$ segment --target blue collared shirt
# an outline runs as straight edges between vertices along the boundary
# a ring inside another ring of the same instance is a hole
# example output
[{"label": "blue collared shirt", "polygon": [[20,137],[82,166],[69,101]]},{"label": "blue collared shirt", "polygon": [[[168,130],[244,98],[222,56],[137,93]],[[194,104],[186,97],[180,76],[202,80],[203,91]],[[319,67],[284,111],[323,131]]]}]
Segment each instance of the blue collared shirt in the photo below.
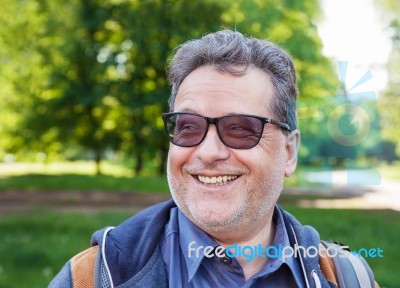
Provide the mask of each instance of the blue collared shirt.
[{"label": "blue collared shirt", "polygon": [[[209,235],[195,225],[175,206],[170,212],[170,219],[165,228],[164,240],[161,244],[161,252],[166,268],[169,283],[169,287],[241,287],[245,288],[250,287],[305,287],[301,268],[297,258],[292,257],[288,258],[284,262],[281,257],[269,258],[266,264],[261,270],[246,281],[243,270],[235,257],[227,261],[227,258],[209,257],[204,256],[203,250],[199,250],[196,256],[197,247],[201,246],[206,247],[206,246],[219,247],[218,243],[211,239]],[[281,243],[282,247],[289,246],[289,240],[285,226],[283,222],[283,218],[279,209],[275,208],[273,217],[276,224],[276,232],[273,245],[278,247]],[[195,248],[190,250],[189,247]]]}]

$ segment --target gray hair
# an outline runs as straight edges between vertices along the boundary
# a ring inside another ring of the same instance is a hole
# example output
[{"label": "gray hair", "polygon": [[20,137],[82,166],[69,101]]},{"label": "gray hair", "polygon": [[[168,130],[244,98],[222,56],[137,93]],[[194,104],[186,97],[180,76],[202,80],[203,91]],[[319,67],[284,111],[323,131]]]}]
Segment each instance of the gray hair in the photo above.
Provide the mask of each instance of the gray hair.
[{"label": "gray hair", "polygon": [[172,86],[171,96],[169,100],[170,111],[174,111],[174,106],[177,93],[180,86],[184,79],[192,72],[199,67],[209,65],[215,67],[217,70],[227,72],[239,76],[245,74],[249,67],[256,67],[264,71],[270,78],[274,86],[275,96],[271,106],[274,116],[278,120],[288,124],[291,130],[295,130],[297,126],[296,107],[296,101],[298,94],[294,64],[290,56],[282,49],[273,43],[255,38],[246,37],[239,32],[227,29],[214,33],[206,35],[200,39],[188,41],[177,48],[169,66],[169,80]]}]

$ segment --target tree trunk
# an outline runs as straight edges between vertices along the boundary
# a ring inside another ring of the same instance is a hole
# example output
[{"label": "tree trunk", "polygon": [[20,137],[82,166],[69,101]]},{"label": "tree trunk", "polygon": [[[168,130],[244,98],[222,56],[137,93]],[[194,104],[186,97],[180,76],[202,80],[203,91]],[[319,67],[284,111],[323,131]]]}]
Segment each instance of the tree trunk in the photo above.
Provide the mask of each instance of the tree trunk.
[{"label": "tree trunk", "polygon": [[143,158],[142,153],[139,148],[136,154],[136,161],[134,169],[135,173],[135,175],[139,175],[139,174],[141,171],[143,167]]},{"label": "tree trunk", "polygon": [[160,175],[164,175],[166,171],[166,166],[168,153],[167,149],[164,149],[160,151],[161,155],[160,154],[161,159],[160,164],[158,168],[158,174]]},{"label": "tree trunk", "polygon": [[101,175],[101,169],[100,165],[101,161],[101,154],[100,150],[96,149],[95,152],[95,157],[96,173],[97,175]]}]

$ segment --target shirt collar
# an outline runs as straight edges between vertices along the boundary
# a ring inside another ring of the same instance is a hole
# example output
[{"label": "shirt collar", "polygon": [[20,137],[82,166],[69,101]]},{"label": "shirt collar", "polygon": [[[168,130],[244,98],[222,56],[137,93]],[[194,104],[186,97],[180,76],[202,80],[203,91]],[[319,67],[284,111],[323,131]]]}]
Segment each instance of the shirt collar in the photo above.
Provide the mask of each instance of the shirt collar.
[{"label": "shirt collar", "polygon": [[[262,272],[265,271],[267,266],[271,267],[274,266],[279,267],[282,265],[287,265],[293,276],[296,282],[298,287],[302,287],[301,283],[303,283],[302,272],[299,261],[293,256],[289,258],[286,258],[284,264],[282,257],[276,258],[270,258],[267,263],[267,265],[258,273],[254,276],[265,274]],[[276,205],[274,211],[273,219],[276,224],[276,228],[275,235],[272,245],[278,248],[280,244],[282,248],[284,247],[291,246],[287,230],[284,221],[282,213]]]},{"label": "shirt collar", "polygon": [[[208,246],[216,247],[220,245],[215,241],[206,233],[194,224],[178,209],[179,240],[182,252],[187,265],[188,273],[188,281],[190,282],[196,273],[205,256],[204,257],[203,248],[196,256],[196,249],[201,246],[205,247]],[[303,287],[299,284],[303,282],[301,268],[296,258],[292,257],[285,259],[285,263],[283,263],[283,258],[270,258],[267,263],[267,265],[252,278],[257,278],[265,276],[272,266],[279,267],[283,264],[286,264],[289,268],[298,286]],[[276,247],[282,247],[291,246],[281,211],[276,205],[275,207],[273,217],[273,219],[276,224],[275,236],[272,244]],[[189,247],[193,248],[189,253]]]},{"label": "shirt collar", "polygon": [[[181,249],[185,260],[187,265],[188,273],[188,281],[190,282],[196,273],[201,263],[205,256],[202,248],[196,255],[197,248],[201,246],[205,247],[208,246],[216,247],[220,245],[213,240],[212,240],[210,236],[194,224],[178,209],[179,235],[179,241],[181,245]],[[189,252],[189,246],[191,249]]]}]

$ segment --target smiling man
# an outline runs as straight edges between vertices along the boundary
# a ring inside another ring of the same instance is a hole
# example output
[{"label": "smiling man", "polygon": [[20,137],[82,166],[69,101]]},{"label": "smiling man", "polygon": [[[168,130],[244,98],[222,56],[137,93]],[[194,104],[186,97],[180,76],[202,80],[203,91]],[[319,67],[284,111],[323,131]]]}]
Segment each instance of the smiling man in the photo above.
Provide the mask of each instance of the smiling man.
[{"label": "smiling man", "polygon": [[[239,31],[223,30],[183,44],[177,49],[170,65],[169,76],[172,86],[170,101],[170,112],[162,115],[170,142],[167,172],[168,182],[173,200],[148,208],[115,228],[107,228],[95,233],[91,241],[94,246],[72,258],[52,282],[51,287],[337,287],[345,283],[359,283],[359,287],[375,287],[373,275],[363,260],[354,256],[338,269],[322,244],[316,231],[311,227],[303,226],[292,216],[276,205],[283,186],[283,180],[295,171],[300,137],[296,121],[296,75],[292,60],[286,52],[272,43],[258,39],[244,37]],[[318,254],[294,253],[297,246],[309,251],[314,247]],[[350,272],[342,273],[344,266]]]}]

